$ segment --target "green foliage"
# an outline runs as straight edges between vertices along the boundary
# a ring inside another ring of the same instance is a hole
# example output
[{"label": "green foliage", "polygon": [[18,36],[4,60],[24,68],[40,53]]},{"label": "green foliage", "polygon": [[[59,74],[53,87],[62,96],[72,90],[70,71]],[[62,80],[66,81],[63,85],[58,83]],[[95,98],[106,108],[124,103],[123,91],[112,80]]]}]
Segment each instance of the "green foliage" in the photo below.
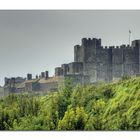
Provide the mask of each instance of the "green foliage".
[{"label": "green foliage", "polygon": [[67,110],[63,119],[59,121],[58,128],[58,130],[84,130],[85,124],[86,126],[87,118],[87,114],[85,112],[83,107],[76,107],[76,109],[71,108]]},{"label": "green foliage", "polygon": [[132,77],[131,76],[126,75],[122,76],[122,80],[121,78],[122,82],[124,80],[128,80]]},{"label": "green foliage", "polygon": [[22,116],[35,115],[35,117],[38,113],[39,108],[40,110],[40,104],[38,98],[34,98],[33,96],[25,95],[20,95],[17,102],[18,104],[19,111],[19,115]]},{"label": "green foliage", "polygon": [[140,78],[139,77],[135,78],[125,78],[117,82],[112,83],[108,84],[88,85],[84,86],[80,85],[74,86],[71,80],[67,79],[63,86],[59,88],[59,91],[55,93],[46,94],[42,96],[36,96],[30,95],[25,93],[20,95],[12,94],[0,99],[0,130],[140,130]]}]

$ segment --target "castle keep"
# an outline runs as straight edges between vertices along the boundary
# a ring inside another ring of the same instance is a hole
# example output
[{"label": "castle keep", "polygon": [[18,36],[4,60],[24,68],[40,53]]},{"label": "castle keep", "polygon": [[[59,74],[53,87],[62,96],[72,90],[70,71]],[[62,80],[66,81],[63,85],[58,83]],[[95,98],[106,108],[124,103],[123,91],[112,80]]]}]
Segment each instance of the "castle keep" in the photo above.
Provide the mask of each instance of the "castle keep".
[{"label": "castle keep", "polygon": [[80,83],[81,84],[87,84],[94,83],[102,81],[106,82],[110,82],[115,80],[119,80],[122,76],[132,75],[136,75],[140,73],[140,40],[136,40],[132,41],[131,45],[111,46],[106,47],[108,46],[103,47],[101,43],[101,39],[93,38],[83,38],[81,42],[81,45],[78,45],[74,46],[74,62],[69,63],[67,64],[63,64],[59,67],[55,68],[55,76],[51,77],[49,77],[48,71],[44,72],[41,72],[41,75],[33,79],[31,74],[28,74],[26,79],[20,77],[14,78],[5,78],[5,84],[4,89],[5,93],[12,92],[16,92],[18,93],[28,91],[26,92],[33,91],[56,91],[59,85],[63,83],[66,78],[69,78],[73,80],[74,84]]},{"label": "castle keep", "polygon": [[108,82],[120,79],[122,76],[129,75],[135,75],[139,73],[140,71],[140,40],[133,40],[131,46],[127,45],[116,46],[112,46],[106,47],[108,46],[103,47],[101,44],[101,39],[95,39],[97,38],[89,39],[83,38],[82,40],[82,44],[80,45],[76,45],[74,48],[74,60],[77,64],[80,63],[83,65],[83,69],[81,70],[83,74],[84,75],[88,75],[89,77],[90,83],[92,83],[100,81],[104,81]]}]

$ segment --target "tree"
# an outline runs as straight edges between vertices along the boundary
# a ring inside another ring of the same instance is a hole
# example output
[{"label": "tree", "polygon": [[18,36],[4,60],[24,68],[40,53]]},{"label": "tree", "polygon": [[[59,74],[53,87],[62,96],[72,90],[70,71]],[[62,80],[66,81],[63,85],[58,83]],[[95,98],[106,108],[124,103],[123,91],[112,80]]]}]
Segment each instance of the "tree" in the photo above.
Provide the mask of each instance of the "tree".
[{"label": "tree", "polygon": [[76,107],[76,109],[71,108],[67,110],[63,119],[59,121],[58,126],[58,130],[84,130],[85,125],[87,120],[87,114],[85,112],[83,107]]}]

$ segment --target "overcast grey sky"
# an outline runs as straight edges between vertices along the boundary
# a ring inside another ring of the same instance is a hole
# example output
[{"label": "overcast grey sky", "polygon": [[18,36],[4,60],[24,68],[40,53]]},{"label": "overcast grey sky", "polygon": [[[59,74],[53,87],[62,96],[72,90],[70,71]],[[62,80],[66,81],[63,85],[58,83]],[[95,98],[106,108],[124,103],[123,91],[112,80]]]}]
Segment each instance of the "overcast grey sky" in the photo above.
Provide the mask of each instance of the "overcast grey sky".
[{"label": "overcast grey sky", "polygon": [[3,77],[21,76],[26,77],[26,73],[32,73],[34,76],[42,71],[49,70],[49,74],[52,75],[54,74],[54,68],[64,63],[68,63],[73,61],[74,54],[73,51],[73,46],[81,43],[81,38],[85,37],[90,38],[96,37],[102,39],[102,44],[103,46],[127,44],[128,42],[128,32],[130,28],[132,32],[131,39],[140,39],[140,11],[83,11],[67,11],[61,10],[53,11],[38,11],[40,10],[32,11],[34,10],[28,11],[12,11],[0,11],[0,85],[4,84]]}]

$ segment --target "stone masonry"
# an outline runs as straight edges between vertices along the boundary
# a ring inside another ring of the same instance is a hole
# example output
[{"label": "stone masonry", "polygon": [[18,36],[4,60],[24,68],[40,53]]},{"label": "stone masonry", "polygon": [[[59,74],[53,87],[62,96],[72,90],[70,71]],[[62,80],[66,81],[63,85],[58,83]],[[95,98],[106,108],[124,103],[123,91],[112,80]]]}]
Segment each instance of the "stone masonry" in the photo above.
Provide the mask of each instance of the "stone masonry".
[{"label": "stone masonry", "polygon": [[135,75],[139,73],[140,73],[140,40],[136,40],[132,41],[132,45],[131,46],[127,45],[103,47],[101,44],[101,39],[92,38],[94,39],[88,38],[90,39],[83,38],[82,41],[81,45],[76,45],[74,48],[74,61],[78,63],[79,62],[83,63],[83,75],[88,75],[90,79],[90,83],[92,83],[102,81],[108,82],[120,79],[122,76],[129,75]]}]

